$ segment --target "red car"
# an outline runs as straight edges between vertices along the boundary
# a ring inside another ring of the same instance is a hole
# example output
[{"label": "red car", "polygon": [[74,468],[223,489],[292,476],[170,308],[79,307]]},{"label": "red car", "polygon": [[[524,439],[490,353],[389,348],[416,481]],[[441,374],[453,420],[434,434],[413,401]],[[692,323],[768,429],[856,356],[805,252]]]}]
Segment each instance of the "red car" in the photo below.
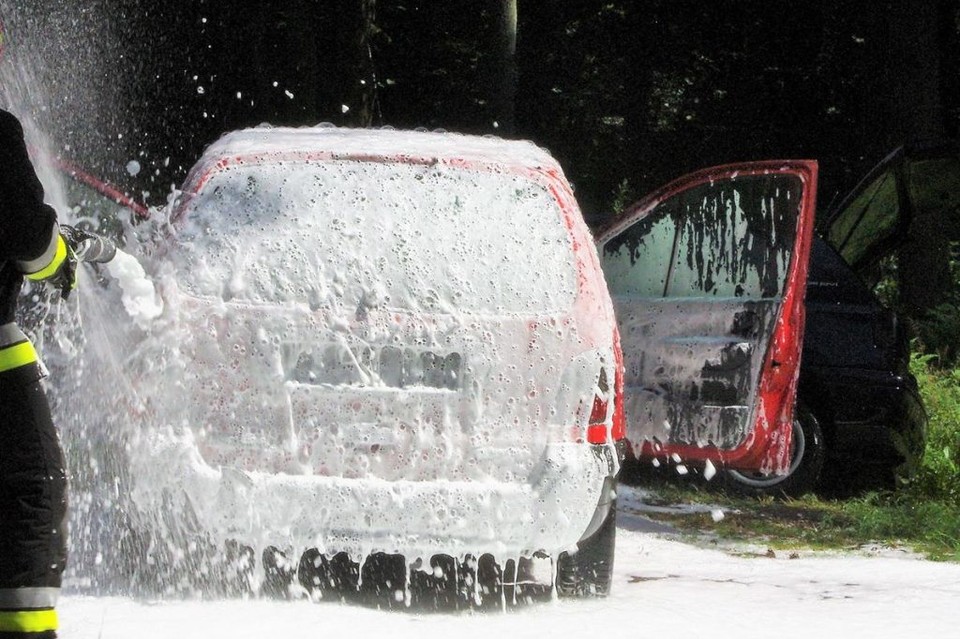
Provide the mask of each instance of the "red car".
[{"label": "red car", "polygon": [[[229,134],[211,146],[193,168],[170,211],[167,232],[148,249],[144,263],[162,292],[165,311],[144,331],[114,338],[137,343],[125,369],[142,402],[133,428],[129,493],[139,524],[163,539],[199,537],[218,546],[264,549],[268,572],[278,551],[299,568],[299,582],[309,591],[324,591],[332,581],[361,581],[373,557],[405,557],[404,571],[452,559],[462,564],[452,573],[484,583],[483,566],[498,565],[505,570],[496,583],[554,579],[561,594],[607,593],[610,583],[615,531],[615,491],[623,429],[621,354],[614,314],[593,242],[562,171],[549,154],[532,144],[444,133],[264,127]],[[547,560],[546,571],[530,566]]]}]

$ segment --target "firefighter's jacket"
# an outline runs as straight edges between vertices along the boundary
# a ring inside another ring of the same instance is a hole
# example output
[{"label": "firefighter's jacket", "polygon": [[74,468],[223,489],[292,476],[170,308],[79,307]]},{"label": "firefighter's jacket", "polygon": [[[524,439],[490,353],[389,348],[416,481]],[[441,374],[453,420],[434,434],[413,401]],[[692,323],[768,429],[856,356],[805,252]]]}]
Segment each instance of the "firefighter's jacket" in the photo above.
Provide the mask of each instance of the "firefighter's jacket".
[{"label": "firefighter's jacket", "polygon": [[37,355],[30,343],[14,322],[17,300],[24,276],[33,280],[43,280],[55,275],[67,258],[68,249],[59,231],[55,211],[43,202],[43,190],[29,159],[20,122],[12,115],[0,109],[0,373],[37,361]]},{"label": "firefighter's jacket", "polygon": [[40,379],[42,375],[35,349],[15,323],[15,308],[24,277],[41,280],[56,276],[68,262],[68,249],[60,234],[54,210],[43,203],[43,190],[29,160],[21,126],[15,117],[0,109],[0,637],[15,639],[54,639],[58,623],[55,607],[66,560],[66,479],[63,456]]}]

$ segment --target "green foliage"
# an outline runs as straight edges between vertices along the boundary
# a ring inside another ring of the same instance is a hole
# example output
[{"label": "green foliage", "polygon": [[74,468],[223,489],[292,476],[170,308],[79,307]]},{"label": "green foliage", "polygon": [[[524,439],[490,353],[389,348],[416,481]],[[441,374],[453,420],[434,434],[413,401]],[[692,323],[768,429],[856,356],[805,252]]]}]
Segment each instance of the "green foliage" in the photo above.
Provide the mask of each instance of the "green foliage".
[{"label": "green foliage", "polygon": [[911,368],[919,383],[921,394],[930,419],[928,426],[926,450],[919,473],[905,488],[904,492],[918,501],[931,499],[948,501],[960,508],[960,368],[942,369],[935,366],[939,358],[931,354],[914,354],[911,360]]},{"label": "green foliage", "polygon": [[899,294],[898,262],[896,253],[893,253],[881,259],[879,266],[879,279],[873,290],[873,291],[878,298],[886,307],[898,310]]},{"label": "green foliage", "polygon": [[960,294],[954,293],[944,302],[933,308],[919,324],[920,339],[930,349],[937,353],[942,362],[954,362],[960,346]]},{"label": "green foliage", "polygon": [[960,242],[951,242],[950,270],[953,284],[952,290],[943,301],[921,317],[911,320],[907,316],[907,310],[900,303],[901,276],[896,253],[891,254],[882,259],[878,266],[877,281],[873,291],[884,305],[895,310],[904,321],[908,321],[915,337],[919,339],[921,350],[935,355],[935,363],[941,367],[950,367],[957,363],[960,356]]},{"label": "green foliage", "polygon": [[939,365],[943,367],[950,367],[955,365],[960,354],[960,243],[954,241],[951,246],[950,268],[953,282],[953,289],[946,299],[931,310],[917,323],[917,332],[924,349],[928,352],[936,354]]},{"label": "green foliage", "polygon": [[[960,561],[960,506],[948,500],[923,497],[920,490],[872,493],[846,500],[824,499],[811,494],[799,499],[782,501],[769,498],[753,498],[702,490],[696,484],[671,482],[651,486],[657,496],[655,505],[690,503],[707,505],[702,509],[666,509],[654,516],[682,531],[699,536],[707,533],[738,542],[761,543],[772,549],[852,549],[874,545],[906,548],[922,553],[935,560]],[[719,520],[711,514],[719,508],[727,515]]]},{"label": "green foliage", "polygon": [[931,558],[960,561],[960,509],[955,502],[921,498],[919,493],[912,491],[897,493],[878,493],[844,503],[842,509],[848,520],[854,522],[853,531],[860,540],[883,540],[887,543],[904,543],[929,554]]},{"label": "green foliage", "polygon": [[919,337],[926,349],[937,354],[939,362],[948,366],[957,362],[957,357],[960,352],[960,292],[956,291],[949,295],[948,299],[930,310],[918,324]]},{"label": "green foliage", "polygon": [[612,199],[611,210],[615,216],[621,215],[627,207],[634,203],[638,198],[635,193],[635,190],[628,179],[624,178],[619,183],[614,191]]}]

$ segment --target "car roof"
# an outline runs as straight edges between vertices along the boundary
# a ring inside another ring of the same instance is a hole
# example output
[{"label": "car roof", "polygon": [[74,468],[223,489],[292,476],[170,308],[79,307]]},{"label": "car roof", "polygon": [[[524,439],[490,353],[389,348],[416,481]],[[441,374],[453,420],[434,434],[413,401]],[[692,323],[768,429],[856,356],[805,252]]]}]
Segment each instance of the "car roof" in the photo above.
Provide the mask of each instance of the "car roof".
[{"label": "car roof", "polygon": [[352,157],[395,158],[411,161],[446,161],[487,164],[542,170],[553,173],[561,173],[559,164],[546,150],[529,141],[437,131],[408,131],[389,128],[369,129],[340,128],[329,125],[296,128],[262,125],[258,127],[228,133],[208,147],[192,172],[205,172],[223,158],[269,156],[273,154],[294,155],[327,155]]}]

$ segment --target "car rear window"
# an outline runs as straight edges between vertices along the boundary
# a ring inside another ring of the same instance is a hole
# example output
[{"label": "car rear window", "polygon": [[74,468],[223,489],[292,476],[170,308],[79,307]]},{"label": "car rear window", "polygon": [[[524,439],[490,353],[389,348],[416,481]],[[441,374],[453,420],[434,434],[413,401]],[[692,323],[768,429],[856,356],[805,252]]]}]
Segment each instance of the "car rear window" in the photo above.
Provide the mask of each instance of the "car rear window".
[{"label": "car rear window", "polygon": [[434,312],[521,313],[551,313],[571,308],[576,292],[576,267],[571,240],[557,202],[545,186],[521,175],[502,171],[398,162],[332,160],[234,165],[216,171],[186,207],[176,256],[191,275],[181,286],[196,295],[270,303],[307,302],[312,308],[347,304],[357,309],[379,307]]}]

